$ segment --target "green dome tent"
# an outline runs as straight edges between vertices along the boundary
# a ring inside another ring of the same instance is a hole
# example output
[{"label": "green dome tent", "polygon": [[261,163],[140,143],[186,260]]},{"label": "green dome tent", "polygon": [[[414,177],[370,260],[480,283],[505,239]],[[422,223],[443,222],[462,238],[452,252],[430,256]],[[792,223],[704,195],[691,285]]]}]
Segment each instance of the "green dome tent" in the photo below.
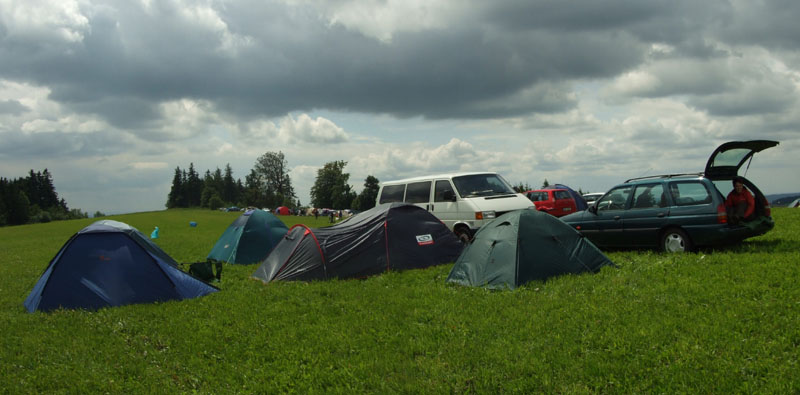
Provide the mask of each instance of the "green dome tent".
[{"label": "green dome tent", "polygon": [[577,231],[557,218],[539,211],[527,209],[513,211],[502,215],[480,229],[475,235],[472,243],[467,246],[456,261],[446,281],[469,286],[485,286],[489,288],[514,288],[533,280],[544,280],[550,277],[569,273],[594,272],[604,265],[614,265],[603,253]]},{"label": "green dome tent", "polygon": [[257,209],[249,209],[239,216],[225,231],[215,244],[207,258],[223,262],[239,264],[250,264],[259,262],[267,256],[272,249],[288,231],[287,226],[271,213]]}]

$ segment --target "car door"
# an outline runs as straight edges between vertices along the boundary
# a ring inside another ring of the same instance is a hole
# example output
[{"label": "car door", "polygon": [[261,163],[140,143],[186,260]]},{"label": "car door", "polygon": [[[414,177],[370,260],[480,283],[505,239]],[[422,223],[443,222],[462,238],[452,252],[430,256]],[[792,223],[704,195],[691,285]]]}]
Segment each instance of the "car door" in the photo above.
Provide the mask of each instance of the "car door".
[{"label": "car door", "polygon": [[442,221],[446,226],[452,230],[454,225],[459,220],[459,206],[454,189],[449,179],[436,180],[434,186],[434,191],[433,202],[429,211]]},{"label": "car door", "polygon": [[687,232],[690,237],[694,238],[696,229],[706,229],[710,226],[719,226],[717,208],[713,201],[712,192],[707,185],[700,180],[677,180],[669,183],[667,187],[672,201],[669,216],[669,224],[679,226]]},{"label": "car door", "polygon": [[634,246],[650,247],[658,245],[660,229],[665,226],[669,218],[669,207],[663,183],[639,184],[634,189],[629,208],[625,212],[623,216],[623,234],[627,245]]},{"label": "car door", "polygon": [[581,233],[598,245],[607,246],[622,246],[626,245],[623,234],[624,215],[633,186],[627,185],[614,188],[596,202],[595,209],[586,212],[585,219],[581,225]]}]

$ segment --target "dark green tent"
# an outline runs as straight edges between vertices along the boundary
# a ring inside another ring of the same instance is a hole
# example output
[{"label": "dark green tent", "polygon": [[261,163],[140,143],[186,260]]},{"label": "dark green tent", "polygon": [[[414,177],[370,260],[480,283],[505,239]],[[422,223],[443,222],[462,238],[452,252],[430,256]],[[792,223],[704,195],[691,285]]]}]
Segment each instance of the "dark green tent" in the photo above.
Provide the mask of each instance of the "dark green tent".
[{"label": "dark green tent", "polygon": [[456,261],[446,281],[471,286],[485,286],[491,288],[515,288],[529,281],[536,280],[544,280],[550,277],[569,273],[594,272],[604,265],[614,265],[607,257],[577,231],[557,218],[536,210],[527,209],[508,212],[482,227],[475,235],[472,243],[467,246]]},{"label": "dark green tent", "polygon": [[214,246],[207,258],[219,261],[240,264],[250,264],[259,262],[266,257],[272,249],[288,231],[287,226],[271,213],[257,209],[248,209],[235,220],[225,231]]}]

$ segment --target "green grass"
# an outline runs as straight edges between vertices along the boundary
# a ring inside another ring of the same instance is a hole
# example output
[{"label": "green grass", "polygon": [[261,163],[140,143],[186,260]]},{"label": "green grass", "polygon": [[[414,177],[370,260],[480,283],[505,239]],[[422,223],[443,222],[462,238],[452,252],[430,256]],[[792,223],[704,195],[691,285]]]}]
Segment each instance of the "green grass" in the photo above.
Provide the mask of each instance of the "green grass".
[{"label": "green grass", "polygon": [[[72,311],[28,314],[21,305],[50,259],[72,234],[93,221],[79,220],[0,229],[0,393],[70,392],[155,393],[193,392],[208,393],[256,392],[483,393],[591,393],[595,392],[696,393],[796,393],[800,391],[800,267],[800,210],[776,208],[772,210],[777,224],[772,232],[729,249],[706,250],[696,254],[668,255],[646,251],[616,251],[608,254],[619,268],[605,268],[596,275],[565,276],[524,286],[514,291],[491,291],[445,284],[451,264],[423,270],[388,273],[363,280],[263,284],[249,278],[256,266],[225,265],[219,293],[192,300],[111,308],[94,312]],[[159,225],[159,246],[181,263],[203,260],[218,237],[238,214],[184,209],[109,217],[135,226],[146,234]],[[290,223],[307,219],[311,226],[327,225],[327,218],[280,217]]]}]

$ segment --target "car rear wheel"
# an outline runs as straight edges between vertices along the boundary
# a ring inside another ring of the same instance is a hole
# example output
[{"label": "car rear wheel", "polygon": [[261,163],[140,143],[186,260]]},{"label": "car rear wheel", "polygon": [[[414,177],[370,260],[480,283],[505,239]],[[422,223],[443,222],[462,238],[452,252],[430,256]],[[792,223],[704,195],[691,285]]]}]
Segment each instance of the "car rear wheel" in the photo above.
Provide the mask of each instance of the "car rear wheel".
[{"label": "car rear wheel", "polygon": [[677,228],[670,228],[663,232],[661,239],[661,247],[664,252],[672,253],[679,252],[688,252],[692,250],[692,244],[690,239],[686,233],[682,230]]},{"label": "car rear wheel", "polygon": [[454,229],[454,232],[458,238],[463,244],[467,244],[471,241],[472,237],[469,228],[468,228],[464,226],[459,226]]}]

